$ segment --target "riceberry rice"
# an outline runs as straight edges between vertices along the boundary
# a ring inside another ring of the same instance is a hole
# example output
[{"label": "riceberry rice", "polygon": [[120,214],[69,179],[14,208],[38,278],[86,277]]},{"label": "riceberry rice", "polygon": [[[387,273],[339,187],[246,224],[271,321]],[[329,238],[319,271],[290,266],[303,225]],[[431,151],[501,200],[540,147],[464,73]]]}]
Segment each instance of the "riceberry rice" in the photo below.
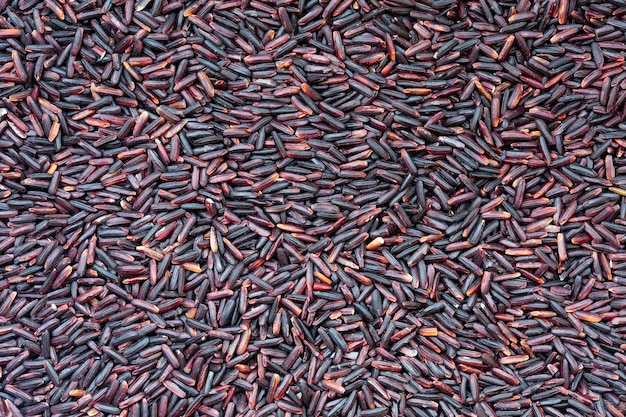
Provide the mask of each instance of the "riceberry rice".
[{"label": "riceberry rice", "polygon": [[622,1],[364,0],[235,1],[119,0],[61,1],[3,0],[0,9],[0,416],[481,416],[623,416],[626,405],[626,186],[625,59],[626,9]]}]

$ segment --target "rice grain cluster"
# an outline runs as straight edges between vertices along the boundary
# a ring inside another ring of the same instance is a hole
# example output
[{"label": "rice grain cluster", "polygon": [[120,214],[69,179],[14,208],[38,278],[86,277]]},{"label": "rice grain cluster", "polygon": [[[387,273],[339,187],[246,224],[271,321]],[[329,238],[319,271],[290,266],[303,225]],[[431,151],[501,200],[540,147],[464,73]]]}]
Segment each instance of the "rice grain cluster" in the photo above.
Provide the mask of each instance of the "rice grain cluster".
[{"label": "rice grain cluster", "polygon": [[620,0],[196,0],[0,0],[0,416],[245,417],[294,416],[405,417],[624,417],[626,405],[626,6]]}]

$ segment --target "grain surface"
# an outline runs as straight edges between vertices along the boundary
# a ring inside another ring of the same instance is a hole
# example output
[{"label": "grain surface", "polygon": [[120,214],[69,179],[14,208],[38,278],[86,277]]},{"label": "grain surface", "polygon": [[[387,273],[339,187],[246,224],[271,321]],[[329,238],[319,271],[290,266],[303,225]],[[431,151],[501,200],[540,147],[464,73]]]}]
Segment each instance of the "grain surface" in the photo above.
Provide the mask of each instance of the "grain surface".
[{"label": "grain surface", "polygon": [[434,416],[623,416],[626,405],[626,67],[626,8],[620,0],[422,0],[83,0],[0,0],[0,416],[93,417]]}]

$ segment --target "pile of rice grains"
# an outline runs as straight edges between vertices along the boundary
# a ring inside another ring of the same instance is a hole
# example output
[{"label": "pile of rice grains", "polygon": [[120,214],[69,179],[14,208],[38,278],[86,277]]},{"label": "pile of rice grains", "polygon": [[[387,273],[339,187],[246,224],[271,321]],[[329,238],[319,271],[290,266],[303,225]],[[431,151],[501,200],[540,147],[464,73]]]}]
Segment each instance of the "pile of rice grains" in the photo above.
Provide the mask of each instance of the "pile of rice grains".
[{"label": "pile of rice grains", "polygon": [[626,407],[626,129],[626,7],[622,0],[231,0],[0,0],[0,416],[258,417],[318,416],[621,417]]}]

